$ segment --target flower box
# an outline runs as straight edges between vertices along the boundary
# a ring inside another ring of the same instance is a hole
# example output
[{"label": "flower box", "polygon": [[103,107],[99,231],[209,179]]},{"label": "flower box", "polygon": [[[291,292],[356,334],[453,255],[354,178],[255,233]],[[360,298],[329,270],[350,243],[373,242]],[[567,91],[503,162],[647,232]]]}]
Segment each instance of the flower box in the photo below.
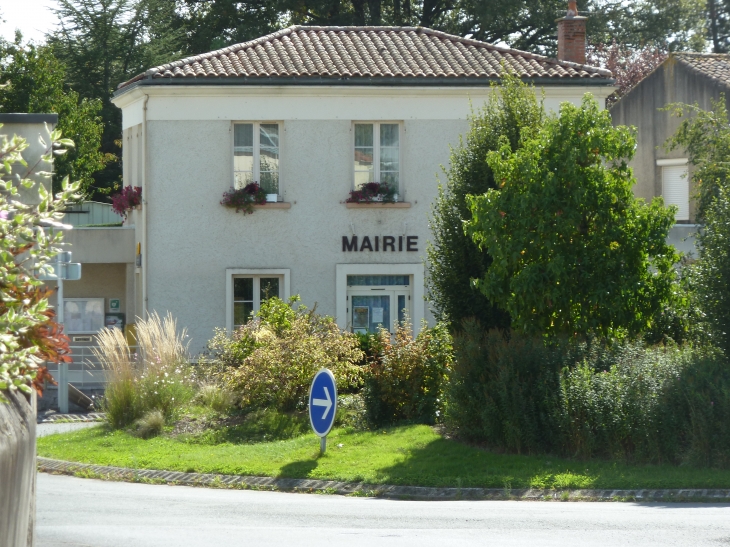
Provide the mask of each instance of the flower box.
[{"label": "flower box", "polygon": [[267,195],[257,182],[252,182],[241,188],[230,188],[230,190],[224,193],[220,204],[226,207],[235,209],[237,213],[241,211],[244,215],[253,213],[255,205],[263,205],[267,203]]},{"label": "flower box", "polygon": [[349,197],[345,203],[395,203],[398,199],[398,195],[396,189],[392,187],[387,183],[377,182],[370,182],[361,185],[358,190],[352,190]]},{"label": "flower box", "polygon": [[112,197],[112,210],[119,215],[125,220],[127,219],[128,212],[134,209],[141,210],[142,205],[142,201],[141,197],[143,188],[139,187],[125,186],[122,191]]}]

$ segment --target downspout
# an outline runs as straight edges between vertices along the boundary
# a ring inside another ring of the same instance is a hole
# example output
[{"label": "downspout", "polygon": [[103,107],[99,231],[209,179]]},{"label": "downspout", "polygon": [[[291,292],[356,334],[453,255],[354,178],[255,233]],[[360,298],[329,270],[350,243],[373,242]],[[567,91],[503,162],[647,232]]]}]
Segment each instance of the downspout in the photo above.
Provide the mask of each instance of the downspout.
[{"label": "downspout", "polygon": [[147,106],[150,95],[144,94],[143,113],[142,135],[143,141],[142,154],[143,158],[142,181],[143,211],[141,256],[142,272],[142,310],[141,317],[147,319],[148,315],[147,276],[147,270],[148,266],[147,259],[148,255],[147,250],[147,226],[148,214],[147,209],[148,183],[147,174],[148,170],[147,151]]}]

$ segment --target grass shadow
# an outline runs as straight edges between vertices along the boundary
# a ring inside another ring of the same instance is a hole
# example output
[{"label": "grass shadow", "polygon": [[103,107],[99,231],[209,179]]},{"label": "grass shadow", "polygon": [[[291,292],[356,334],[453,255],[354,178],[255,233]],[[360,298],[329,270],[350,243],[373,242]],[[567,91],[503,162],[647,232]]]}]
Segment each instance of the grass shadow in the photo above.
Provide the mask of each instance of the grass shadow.
[{"label": "grass shadow", "polygon": [[415,484],[442,487],[474,487],[511,489],[524,488],[557,489],[625,489],[730,488],[730,470],[661,465],[629,465],[621,462],[602,460],[575,460],[542,455],[535,456],[510,454],[499,454],[454,440],[440,437],[423,444],[402,450],[403,456],[397,463],[377,470],[385,483],[406,485]]},{"label": "grass shadow", "polygon": [[311,472],[317,468],[318,464],[317,458],[310,460],[303,460],[292,462],[281,467],[278,477],[283,478],[306,478],[310,477]]}]

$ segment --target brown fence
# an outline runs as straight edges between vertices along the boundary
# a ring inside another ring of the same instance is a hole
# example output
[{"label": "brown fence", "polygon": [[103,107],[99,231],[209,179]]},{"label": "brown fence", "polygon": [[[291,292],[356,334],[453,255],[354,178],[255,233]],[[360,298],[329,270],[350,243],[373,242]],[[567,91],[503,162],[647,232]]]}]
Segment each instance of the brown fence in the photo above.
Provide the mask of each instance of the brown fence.
[{"label": "brown fence", "polygon": [[2,391],[8,402],[0,402],[0,547],[33,547],[35,513],[36,467],[36,403],[35,394],[28,400],[22,393]]}]

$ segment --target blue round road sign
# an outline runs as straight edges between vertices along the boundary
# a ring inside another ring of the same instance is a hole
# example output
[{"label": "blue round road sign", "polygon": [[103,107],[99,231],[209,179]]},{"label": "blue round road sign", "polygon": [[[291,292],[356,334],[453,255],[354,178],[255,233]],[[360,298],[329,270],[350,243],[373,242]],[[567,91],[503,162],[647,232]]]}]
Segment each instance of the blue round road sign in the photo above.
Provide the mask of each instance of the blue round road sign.
[{"label": "blue round road sign", "polygon": [[335,379],[331,371],[327,369],[322,369],[316,373],[311,385],[309,395],[309,415],[312,428],[317,435],[324,438],[329,432],[333,425],[335,417],[337,402],[337,393]]}]

